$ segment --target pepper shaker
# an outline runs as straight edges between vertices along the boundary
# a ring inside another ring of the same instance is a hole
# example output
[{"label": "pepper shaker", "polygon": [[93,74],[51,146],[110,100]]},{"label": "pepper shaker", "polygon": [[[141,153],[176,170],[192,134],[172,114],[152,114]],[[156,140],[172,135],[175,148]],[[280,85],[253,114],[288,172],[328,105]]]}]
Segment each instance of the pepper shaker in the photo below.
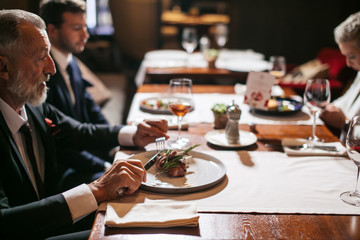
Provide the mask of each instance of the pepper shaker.
[{"label": "pepper shaker", "polygon": [[232,104],[228,105],[227,107],[227,111],[228,121],[225,129],[226,137],[227,140],[229,144],[238,144],[239,142],[239,132],[238,123],[240,118],[241,112],[240,108],[239,107],[233,100]]}]

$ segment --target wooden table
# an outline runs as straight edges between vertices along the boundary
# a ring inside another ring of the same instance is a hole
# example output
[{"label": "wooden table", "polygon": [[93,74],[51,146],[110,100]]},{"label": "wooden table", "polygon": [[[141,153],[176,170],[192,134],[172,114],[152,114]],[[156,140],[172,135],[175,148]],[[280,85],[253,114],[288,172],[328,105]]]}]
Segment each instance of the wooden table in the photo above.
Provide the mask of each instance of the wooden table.
[{"label": "wooden table", "polygon": [[249,72],[239,72],[231,71],[226,69],[210,68],[201,68],[179,67],[172,68],[147,68],[144,82],[147,83],[168,83],[170,79],[175,78],[183,77],[192,79],[194,83],[203,84],[229,84],[233,85],[235,83],[245,83]]},{"label": "wooden table", "polygon": [[[147,84],[152,83],[162,84],[169,83],[169,80],[173,78],[179,78],[183,77],[192,79],[194,83],[199,84],[209,84],[234,85],[235,83],[239,83],[246,84],[248,72],[241,72],[231,71],[226,69],[212,68],[204,67],[206,68],[179,67],[172,68],[146,68],[144,83]],[[297,94],[302,95],[306,85],[305,83],[298,84],[284,83],[280,83],[279,86],[286,88],[292,88]],[[342,83],[337,80],[331,80],[330,85],[332,92],[332,94],[338,96],[342,88]]]},{"label": "wooden table", "polygon": [[[256,213],[252,214],[234,213],[200,213],[199,227],[195,228],[183,228],[185,227],[155,229],[151,228],[129,228],[125,229],[117,228],[105,228],[104,223],[104,213],[99,212],[96,217],[92,231],[89,239],[325,239],[360,239],[360,216],[336,215],[287,214],[264,214]],[[257,143],[245,150],[250,151],[271,151],[275,150],[265,147],[264,143],[279,143],[282,138],[287,137],[296,137],[305,138],[311,135],[311,126],[275,125],[258,125],[256,129],[258,139]],[[199,150],[214,150],[214,147],[208,145],[203,137],[206,132],[213,130],[212,124],[190,124],[188,130],[182,135],[190,138],[192,142],[201,143]],[[194,86],[194,92],[214,92],[231,93],[229,86]],[[327,141],[339,141],[325,126],[317,126],[317,135]],[[138,90],[142,92],[154,91],[164,89],[164,86],[160,85],[149,86],[145,85]],[[240,129],[245,130],[249,130],[249,125],[240,125]],[[176,131],[170,131],[170,135],[176,135]]]}]

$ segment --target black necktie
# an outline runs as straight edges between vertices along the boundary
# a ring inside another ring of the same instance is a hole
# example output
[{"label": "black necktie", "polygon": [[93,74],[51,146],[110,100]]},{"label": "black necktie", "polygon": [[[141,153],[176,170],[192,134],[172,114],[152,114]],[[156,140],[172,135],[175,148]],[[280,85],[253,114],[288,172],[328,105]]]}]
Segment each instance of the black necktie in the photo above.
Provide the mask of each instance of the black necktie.
[{"label": "black necktie", "polygon": [[32,142],[31,131],[30,127],[28,123],[26,123],[21,126],[20,130],[23,134],[25,136],[26,150],[32,167],[39,196],[40,199],[42,199],[45,195],[44,185],[41,179],[38,169],[35,156],[34,153],[33,146]]},{"label": "black necktie", "polygon": [[82,116],[81,111],[81,95],[80,91],[75,75],[75,67],[77,66],[73,66],[77,63],[74,63],[72,60],[68,65],[66,69],[69,75],[69,77],[72,89],[74,94],[75,102],[75,112],[77,116],[76,118],[81,121]]}]

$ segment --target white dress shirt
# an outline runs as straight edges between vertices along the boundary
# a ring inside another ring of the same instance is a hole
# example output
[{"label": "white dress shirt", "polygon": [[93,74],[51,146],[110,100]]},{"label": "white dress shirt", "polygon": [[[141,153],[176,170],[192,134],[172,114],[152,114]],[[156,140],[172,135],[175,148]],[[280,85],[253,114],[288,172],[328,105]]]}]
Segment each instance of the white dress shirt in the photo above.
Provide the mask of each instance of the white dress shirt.
[{"label": "white dress shirt", "polygon": [[65,55],[56,48],[57,47],[52,46],[50,51],[51,51],[52,56],[56,62],[59,70],[64,80],[70,95],[71,100],[74,105],[75,103],[75,98],[74,93],[72,89],[69,75],[66,69],[70,61],[72,60],[73,56],[74,55],[70,54],[67,56]]},{"label": "white dress shirt", "polygon": [[343,96],[340,97],[333,101],[333,104],[341,109],[347,118],[351,119],[354,116],[359,114],[360,112],[360,97],[358,97],[360,92],[360,72],[358,72],[355,79],[350,87]]}]

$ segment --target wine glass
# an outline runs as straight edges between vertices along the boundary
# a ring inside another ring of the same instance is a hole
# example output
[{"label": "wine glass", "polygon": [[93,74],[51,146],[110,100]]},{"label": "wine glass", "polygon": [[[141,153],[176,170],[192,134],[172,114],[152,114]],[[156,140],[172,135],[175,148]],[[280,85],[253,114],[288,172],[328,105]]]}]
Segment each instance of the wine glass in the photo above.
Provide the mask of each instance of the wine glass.
[{"label": "wine glass", "polygon": [[358,185],[360,169],[360,116],[354,116],[350,124],[346,139],[346,146],[349,157],[350,157],[358,168],[357,173],[356,184],[355,191],[348,191],[341,194],[340,197],[344,202],[355,206],[360,206],[360,194],[358,190]]},{"label": "wine glass", "polygon": [[173,114],[177,116],[178,124],[178,135],[176,140],[171,140],[168,142],[170,147],[173,149],[182,149],[188,146],[190,146],[190,142],[188,138],[181,137],[181,126],[183,117],[187,114],[187,112],[191,111],[193,107],[192,90],[192,80],[184,78],[180,78],[176,79],[171,79],[169,85],[169,107]]},{"label": "wine glass", "polygon": [[309,139],[309,140],[318,141],[322,141],[315,135],[316,122],[318,115],[323,108],[324,110],[326,106],[330,101],[331,94],[330,93],[330,85],[328,80],[326,79],[322,79],[319,78],[315,79],[309,79],[307,82],[304,94],[304,103],[309,109],[313,116],[313,120],[312,135]]},{"label": "wine glass", "polygon": [[270,59],[270,69],[269,73],[274,76],[276,80],[275,81],[276,84],[279,84],[281,80],[285,75],[286,71],[286,61],[284,56],[271,56]]},{"label": "wine glass", "polygon": [[182,36],[182,46],[186,51],[186,52],[190,54],[193,53],[196,48],[198,44],[197,34],[197,30],[195,28],[191,27],[186,27],[183,29]]},{"label": "wine glass", "polygon": [[223,24],[217,24],[215,28],[215,40],[217,44],[220,48],[223,48],[225,45],[228,39],[228,29],[227,25]]}]

